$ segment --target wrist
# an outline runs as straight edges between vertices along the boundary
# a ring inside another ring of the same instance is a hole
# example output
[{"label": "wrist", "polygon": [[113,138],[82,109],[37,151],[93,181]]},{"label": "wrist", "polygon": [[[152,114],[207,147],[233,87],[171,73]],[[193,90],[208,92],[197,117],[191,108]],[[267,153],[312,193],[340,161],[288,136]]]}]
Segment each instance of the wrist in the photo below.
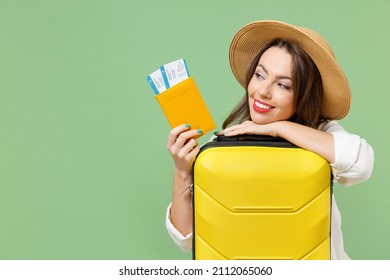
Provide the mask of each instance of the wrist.
[{"label": "wrist", "polygon": [[[174,197],[182,197],[182,199],[191,199],[192,188],[193,186],[193,178],[192,173],[184,172],[179,170],[175,170],[174,183]],[[188,192],[186,191],[189,190]]]},{"label": "wrist", "polygon": [[188,183],[192,182],[192,172],[185,171],[181,170],[175,169],[175,171],[174,175],[175,179],[184,183]]},{"label": "wrist", "polygon": [[284,134],[285,131],[290,122],[291,121],[279,121],[272,123],[271,134],[271,136],[277,137],[281,137],[283,138],[285,137]]}]

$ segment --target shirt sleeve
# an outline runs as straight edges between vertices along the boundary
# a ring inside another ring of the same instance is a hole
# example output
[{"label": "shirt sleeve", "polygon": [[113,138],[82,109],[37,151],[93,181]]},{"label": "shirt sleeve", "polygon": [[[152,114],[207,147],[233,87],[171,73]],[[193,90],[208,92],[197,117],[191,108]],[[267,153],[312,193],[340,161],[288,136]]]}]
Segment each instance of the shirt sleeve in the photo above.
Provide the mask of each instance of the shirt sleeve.
[{"label": "shirt sleeve", "polygon": [[170,219],[170,216],[171,202],[167,208],[166,217],[166,227],[169,234],[176,245],[183,251],[190,251],[192,248],[192,232],[187,235],[188,236],[183,236],[175,227],[172,223]]},{"label": "shirt sleeve", "polygon": [[366,140],[357,135],[346,132],[343,127],[339,125],[336,121],[331,121],[320,126],[320,128],[318,129],[331,133],[334,139],[335,155],[335,162],[331,164],[332,172],[336,181],[345,186],[350,186],[367,180],[371,175],[374,163],[374,154],[373,150]]}]

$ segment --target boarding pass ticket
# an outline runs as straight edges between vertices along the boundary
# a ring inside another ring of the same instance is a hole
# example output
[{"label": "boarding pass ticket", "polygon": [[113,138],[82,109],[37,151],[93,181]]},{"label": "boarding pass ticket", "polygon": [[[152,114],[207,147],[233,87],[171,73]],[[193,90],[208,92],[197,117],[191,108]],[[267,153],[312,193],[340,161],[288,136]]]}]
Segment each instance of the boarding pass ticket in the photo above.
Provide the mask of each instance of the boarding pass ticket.
[{"label": "boarding pass ticket", "polygon": [[162,93],[169,88],[172,87],[188,78],[190,76],[188,70],[185,59],[181,59],[168,63],[162,66],[151,74],[147,76],[147,80],[156,94]]}]

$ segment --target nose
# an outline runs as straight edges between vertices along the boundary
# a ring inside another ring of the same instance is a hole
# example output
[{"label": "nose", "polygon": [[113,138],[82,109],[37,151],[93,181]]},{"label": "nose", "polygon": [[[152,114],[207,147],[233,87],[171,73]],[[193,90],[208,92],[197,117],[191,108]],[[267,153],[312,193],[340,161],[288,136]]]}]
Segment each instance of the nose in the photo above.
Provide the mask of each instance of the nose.
[{"label": "nose", "polygon": [[271,83],[266,81],[265,81],[259,85],[257,92],[260,98],[261,97],[263,99],[271,99],[272,97],[271,87]]}]

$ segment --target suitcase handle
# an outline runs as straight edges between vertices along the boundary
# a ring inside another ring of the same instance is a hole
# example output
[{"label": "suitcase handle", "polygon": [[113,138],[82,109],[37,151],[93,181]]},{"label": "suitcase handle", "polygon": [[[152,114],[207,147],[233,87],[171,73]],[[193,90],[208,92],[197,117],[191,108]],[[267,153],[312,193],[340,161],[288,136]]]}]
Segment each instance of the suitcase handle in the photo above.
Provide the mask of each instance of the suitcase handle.
[{"label": "suitcase handle", "polygon": [[256,145],[263,146],[293,148],[298,148],[298,147],[285,139],[280,137],[276,137],[265,135],[256,135],[242,134],[244,135],[230,136],[217,136],[213,141],[215,144],[220,143],[219,145],[230,146],[230,145],[234,146],[238,144],[242,146],[251,146]]},{"label": "suitcase handle", "polygon": [[205,145],[201,146],[200,152],[212,147],[223,147],[246,146],[254,146],[269,147],[292,148],[300,148],[283,138],[264,135],[252,135],[242,134],[244,135],[230,136],[223,136],[218,135],[218,136],[212,139],[212,141],[206,143]]},{"label": "suitcase handle", "polygon": [[221,142],[240,141],[260,141],[275,142],[279,143],[280,142],[289,142],[283,138],[270,136],[268,135],[257,135],[241,134],[243,135],[231,136],[227,136],[221,135],[217,136],[216,141]]}]

